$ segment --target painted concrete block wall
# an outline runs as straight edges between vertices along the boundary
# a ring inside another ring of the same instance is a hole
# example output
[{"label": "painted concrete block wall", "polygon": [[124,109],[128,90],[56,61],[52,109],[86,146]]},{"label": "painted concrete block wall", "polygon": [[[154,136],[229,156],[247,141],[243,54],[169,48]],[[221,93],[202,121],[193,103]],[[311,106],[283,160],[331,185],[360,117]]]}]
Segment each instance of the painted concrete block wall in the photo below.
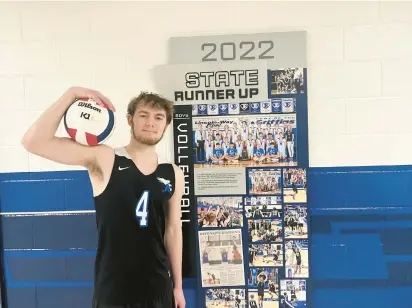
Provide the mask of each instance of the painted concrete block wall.
[{"label": "painted concrete block wall", "polygon": [[[412,108],[408,101],[408,78],[412,63],[409,56],[412,51],[412,26],[411,3],[407,2],[294,2],[263,2],[258,5],[242,2],[233,7],[233,3],[184,2],[180,3],[155,2],[149,3],[32,3],[0,4],[0,126],[9,132],[0,138],[1,172],[65,170],[69,167],[49,163],[26,153],[19,143],[20,137],[29,124],[67,88],[72,85],[81,85],[99,89],[113,100],[119,111],[117,115],[118,128],[110,143],[117,145],[129,141],[128,128],[124,116],[128,100],[142,89],[153,89],[149,71],[154,65],[167,63],[167,40],[170,36],[227,33],[248,33],[268,31],[304,29],[308,31],[308,59],[310,146],[311,166],[383,165],[408,164],[412,158],[409,144],[403,141],[412,135],[408,122],[408,116]],[[169,137],[158,149],[170,158],[172,149]],[[186,18],[175,18],[180,12]]]},{"label": "painted concrete block wall", "polygon": [[[316,282],[316,307],[330,307],[333,298],[334,307],[343,307],[346,298],[365,291],[330,284],[337,279],[349,285],[360,279],[369,287],[408,272],[408,263],[400,244],[397,249],[383,251],[381,247],[396,243],[401,233],[384,232],[360,236],[356,224],[375,230],[410,228],[410,185],[412,178],[409,167],[388,167],[392,165],[408,165],[412,160],[412,148],[408,141],[412,136],[409,119],[412,109],[409,98],[412,45],[412,2],[295,2],[230,3],[205,2],[87,3],[0,3],[0,196],[6,262],[10,307],[86,307],[90,297],[90,265],[95,234],[90,190],[84,172],[76,172],[77,168],[56,164],[27,153],[20,144],[20,138],[30,124],[71,85],[79,85],[98,89],[111,98],[117,107],[117,129],[109,144],[115,146],[125,144],[130,137],[125,119],[127,101],[141,90],[152,90],[150,68],[167,62],[167,39],[172,36],[212,34],[247,33],[303,29],[308,31],[309,142],[311,171],[310,196],[311,217],[318,227],[313,230],[313,276]],[[347,251],[362,251],[362,243],[370,243],[367,248],[375,253],[376,263],[363,264]],[[173,158],[170,130],[158,148],[161,154]],[[374,307],[392,306],[385,294],[378,289],[373,294],[378,296]],[[81,215],[45,216],[41,211],[64,211],[80,210]],[[409,297],[410,286],[396,290],[391,295],[403,300]],[[405,262],[394,269],[386,264],[388,259]],[[343,271],[348,260],[357,265],[350,271]],[[53,271],[44,266],[45,259],[53,261]],[[31,251],[27,254],[24,249],[47,249],[48,253]],[[321,257],[334,255],[327,264]],[[17,216],[12,212],[37,212]],[[362,168],[334,168],[360,165]],[[55,302],[64,297],[65,303]],[[348,225],[356,230],[348,232]],[[341,216],[344,222],[332,215]]]}]

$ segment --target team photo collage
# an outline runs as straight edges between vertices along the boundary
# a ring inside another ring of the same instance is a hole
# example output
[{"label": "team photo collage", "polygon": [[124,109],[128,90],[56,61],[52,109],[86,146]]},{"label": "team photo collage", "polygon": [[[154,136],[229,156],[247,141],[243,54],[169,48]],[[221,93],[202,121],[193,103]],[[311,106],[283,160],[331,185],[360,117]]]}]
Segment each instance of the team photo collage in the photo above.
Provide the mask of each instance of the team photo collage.
[{"label": "team photo collage", "polygon": [[205,307],[264,308],[272,308],[306,307],[306,281],[309,277],[307,199],[306,182],[306,170],[298,167],[297,143],[296,99],[292,97],[279,97],[275,95],[301,93],[303,88],[302,69],[285,69],[271,72],[272,97],[268,102],[241,104],[228,104],[194,105],[192,117],[193,131],[193,156],[194,168],[214,168],[237,167],[244,168],[246,172],[246,194],[230,195],[197,196],[197,224],[202,287],[205,291]]},{"label": "team photo collage", "polygon": [[[197,208],[202,281],[202,286],[207,287],[206,296],[206,307],[256,307],[279,307],[304,307],[306,300],[306,280],[309,276],[308,241],[308,224],[306,200],[306,170],[301,168],[288,168],[282,169],[270,168],[248,169],[248,194],[244,196],[207,196],[197,197]],[[245,290],[238,287],[245,284]],[[225,289],[219,286],[232,288]]]}]

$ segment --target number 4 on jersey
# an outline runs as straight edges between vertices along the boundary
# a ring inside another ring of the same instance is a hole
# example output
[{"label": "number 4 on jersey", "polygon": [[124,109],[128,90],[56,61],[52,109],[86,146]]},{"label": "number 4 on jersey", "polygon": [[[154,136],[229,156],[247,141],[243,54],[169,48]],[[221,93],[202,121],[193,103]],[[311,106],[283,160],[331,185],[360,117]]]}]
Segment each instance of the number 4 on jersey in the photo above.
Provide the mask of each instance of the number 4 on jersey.
[{"label": "number 4 on jersey", "polygon": [[138,201],[135,209],[135,213],[141,227],[147,227],[148,225],[148,209],[150,193],[149,191],[145,190],[140,197]]}]

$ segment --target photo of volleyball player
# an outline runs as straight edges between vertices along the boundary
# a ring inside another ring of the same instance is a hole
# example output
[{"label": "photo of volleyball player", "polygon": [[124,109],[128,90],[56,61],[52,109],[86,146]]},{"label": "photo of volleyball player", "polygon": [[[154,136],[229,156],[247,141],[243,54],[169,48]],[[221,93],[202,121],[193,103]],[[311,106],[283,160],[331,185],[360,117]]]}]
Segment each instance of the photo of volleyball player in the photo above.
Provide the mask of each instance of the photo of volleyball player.
[{"label": "photo of volleyball player", "polygon": [[282,242],[283,231],[282,227],[283,223],[282,219],[256,219],[248,220],[248,235],[249,243],[278,242]]},{"label": "photo of volleyball player", "polygon": [[309,270],[308,247],[308,240],[286,240],[285,243],[285,270],[286,278],[309,278]]},{"label": "photo of volleyball player", "polygon": [[242,252],[241,235],[240,230],[234,230],[238,232],[232,236],[228,236],[231,234],[215,234],[218,232],[214,232],[212,236],[202,237],[202,239],[209,239],[208,241],[200,240],[200,247],[202,254],[202,266],[208,266],[229,265],[234,264],[238,265],[243,263],[242,256]]},{"label": "photo of volleyball player", "polygon": [[248,174],[247,181],[249,194],[257,195],[266,194],[281,194],[281,169],[266,168],[268,169],[256,169],[250,168],[252,169],[248,169]]},{"label": "photo of volleyball player", "polygon": [[251,197],[246,197],[245,200],[245,206],[244,204],[246,218],[258,219],[267,218],[273,218],[277,219],[282,217],[282,211],[281,196],[253,196]]},{"label": "photo of volleyball player", "polygon": [[193,117],[193,145],[194,153],[193,155],[195,168],[227,167],[236,166],[242,167],[265,166],[296,166],[297,162],[296,149],[297,145],[296,140],[296,114],[278,114],[262,115],[227,116],[207,116]]},{"label": "photo of volleyball player", "polygon": [[220,272],[221,271],[214,270],[210,270],[212,271],[207,271],[204,276],[205,277],[202,282],[203,287],[204,286],[208,286],[221,285]]},{"label": "photo of volleyball player", "polygon": [[243,227],[243,218],[242,211],[243,213],[242,197],[236,197],[238,196],[231,197],[216,196],[212,197],[198,197],[197,202],[198,224],[199,228],[215,227],[224,228],[239,227]]},{"label": "photo of volleyball player", "polygon": [[306,293],[307,289],[305,280],[285,280],[281,279],[280,282],[279,308],[306,308]]},{"label": "photo of volleyball player", "polygon": [[299,205],[293,205],[287,204],[284,208],[284,226],[285,238],[289,238],[302,239],[308,238],[307,217],[307,207]]},{"label": "photo of volleyball player", "polygon": [[249,244],[248,250],[249,262],[249,266],[274,266],[276,267],[283,266],[283,256],[284,258],[283,249],[283,244]]},{"label": "photo of volleyball player", "polygon": [[251,301],[253,308],[254,300],[258,308],[265,308],[274,307],[273,305],[277,303],[279,290],[279,285],[278,268],[249,268],[248,277],[248,296],[249,300],[248,301],[249,307],[251,307]]},{"label": "photo of volleyball player", "polygon": [[271,71],[271,95],[286,94],[299,94],[304,93],[304,76],[302,68],[288,68],[284,69],[276,70]]},{"label": "photo of volleyball player", "polygon": [[208,308],[246,308],[246,293],[244,289],[207,289],[205,296],[205,307]]},{"label": "photo of volleyball player", "polygon": [[283,170],[283,185],[284,203],[307,203],[306,173],[306,169],[302,168],[288,168]]},{"label": "photo of volleyball player", "polygon": [[[200,264],[201,268],[202,281],[207,284],[209,280],[208,273],[219,271],[219,277],[223,279],[222,284],[227,286],[244,284],[243,250],[241,233],[241,229],[221,229],[217,230],[199,231]],[[233,277],[234,274],[236,278]]]}]

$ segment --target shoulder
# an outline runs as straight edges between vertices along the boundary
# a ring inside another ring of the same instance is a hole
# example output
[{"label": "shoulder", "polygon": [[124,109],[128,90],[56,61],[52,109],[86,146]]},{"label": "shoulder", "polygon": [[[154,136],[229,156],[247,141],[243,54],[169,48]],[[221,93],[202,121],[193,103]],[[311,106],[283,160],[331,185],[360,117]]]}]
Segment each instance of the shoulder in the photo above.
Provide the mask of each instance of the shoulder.
[{"label": "shoulder", "polygon": [[176,181],[179,181],[184,182],[184,173],[182,169],[176,165],[172,163],[175,174]]},{"label": "shoulder", "polygon": [[107,173],[110,174],[113,167],[117,158],[121,160],[123,159],[127,160],[130,159],[124,146],[114,147],[106,144],[102,144],[95,147],[95,159],[88,167],[90,173],[102,176]]},{"label": "shoulder", "polygon": [[167,172],[170,172],[174,174],[174,191],[173,196],[180,196],[183,194],[185,182],[184,178],[184,174],[183,170],[174,163],[163,156],[159,155],[158,156],[158,161],[159,165],[162,165],[170,171]]},{"label": "shoulder", "polygon": [[129,159],[131,159],[126,150],[126,147],[125,146],[121,146],[119,147],[114,147],[112,150],[115,155],[119,157],[123,157]]},{"label": "shoulder", "polygon": [[[156,153],[158,157],[158,168],[156,173],[160,176],[166,178],[170,181],[171,185],[172,188],[173,186],[173,196],[178,195],[181,193],[179,192],[184,190],[184,178],[183,171],[175,164],[170,160],[163,156],[157,153]],[[175,194],[176,190],[179,193]]]}]

